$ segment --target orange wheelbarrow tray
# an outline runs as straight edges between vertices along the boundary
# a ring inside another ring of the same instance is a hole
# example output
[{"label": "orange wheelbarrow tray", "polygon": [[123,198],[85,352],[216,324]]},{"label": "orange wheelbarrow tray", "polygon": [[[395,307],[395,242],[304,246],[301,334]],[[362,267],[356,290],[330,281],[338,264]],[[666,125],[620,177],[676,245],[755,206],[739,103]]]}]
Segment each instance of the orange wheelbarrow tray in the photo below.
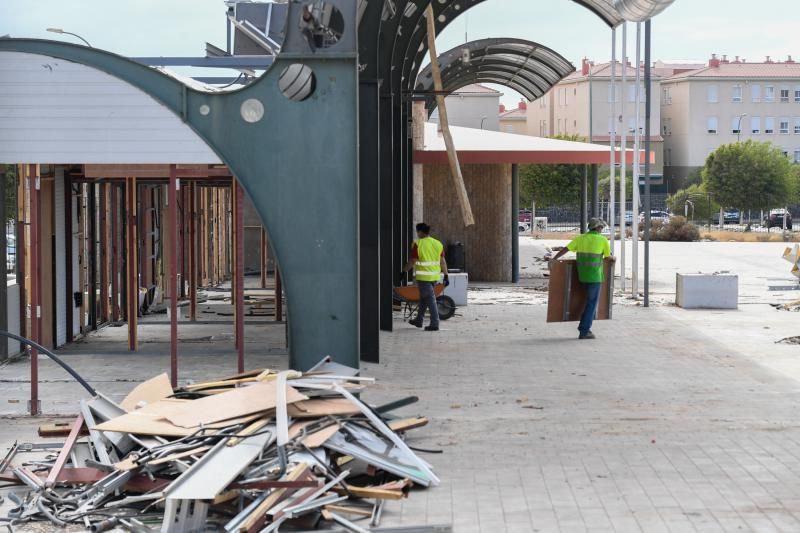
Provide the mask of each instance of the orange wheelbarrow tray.
[{"label": "orange wheelbarrow tray", "polygon": [[[408,319],[414,315],[418,309],[420,301],[420,295],[418,287],[414,285],[395,287],[393,290],[395,303],[403,305],[404,319]],[[439,316],[441,320],[447,320],[455,315],[456,306],[452,298],[444,294],[445,286],[442,284],[437,284],[433,286],[439,312]]]}]

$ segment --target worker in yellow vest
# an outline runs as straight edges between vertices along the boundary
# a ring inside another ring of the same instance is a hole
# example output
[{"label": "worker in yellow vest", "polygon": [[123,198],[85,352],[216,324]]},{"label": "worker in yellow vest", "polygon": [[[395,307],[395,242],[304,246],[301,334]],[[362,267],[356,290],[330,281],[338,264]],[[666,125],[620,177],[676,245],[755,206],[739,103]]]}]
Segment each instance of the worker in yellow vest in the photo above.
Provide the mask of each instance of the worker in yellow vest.
[{"label": "worker in yellow vest", "polygon": [[577,257],[578,278],[586,293],[586,302],[579,326],[579,339],[594,339],[595,337],[591,329],[599,301],[600,293],[604,280],[604,272],[603,263],[605,258],[611,256],[609,240],[600,233],[607,224],[599,218],[592,218],[588,225],[589,232],[575,238],[552,259],[556,261],[569,251],[575,252]]},{"label": "worker in yellow vest", "polygon": [[434,287],[441,279],[444,272],[444,284],[448,284],[447,266],[444,254],[443,243],[430,236],[431,227],[424,223],[418,223],[416,227],[418,240],[413,243],[409,260],[405,267],[404,272],[415,270],[415,279],[420,295],[420,301],[417,315],[408,322],[418,328],[422,328],[426,310],[430,311],[430,324],[424,331],[439,331],[439,316]]}]

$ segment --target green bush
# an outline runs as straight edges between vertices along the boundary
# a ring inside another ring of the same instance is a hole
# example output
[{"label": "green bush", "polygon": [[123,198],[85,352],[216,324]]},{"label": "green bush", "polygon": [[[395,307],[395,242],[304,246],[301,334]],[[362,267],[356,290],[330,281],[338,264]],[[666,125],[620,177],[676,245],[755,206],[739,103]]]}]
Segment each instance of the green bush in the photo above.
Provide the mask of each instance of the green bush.
[{"label": "green bush", "polygon": [[698,228],[693,224],[689,223],[685,217],[679,216],[674,216],[666,223],[660,220],[653,221],[651,227],[651,241],[658,241],[689,242],[700,240],[700,234]]}]

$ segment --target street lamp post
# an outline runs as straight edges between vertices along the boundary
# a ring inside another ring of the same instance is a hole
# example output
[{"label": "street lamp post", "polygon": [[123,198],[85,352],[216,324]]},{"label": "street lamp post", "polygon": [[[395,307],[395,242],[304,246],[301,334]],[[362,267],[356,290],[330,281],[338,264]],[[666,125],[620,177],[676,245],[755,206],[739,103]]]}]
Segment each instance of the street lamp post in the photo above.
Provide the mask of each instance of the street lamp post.
[{"label": "street lamp post", "polygon": [[744,114],[739,115],[738,119],[737,134],[737,143],[740,142],[741,138],[741,129],[742,121],[745,116],[747,116],[747,113],[742,113]]},{"label": "street lamp post", "polygon": [[73,36],[79,39],[85,43],[87,47],[92,47],[88,41],[78,34],[66,31],[60,28],[47,28],[46,31],[48,32],[60,34],[65,34]]}]

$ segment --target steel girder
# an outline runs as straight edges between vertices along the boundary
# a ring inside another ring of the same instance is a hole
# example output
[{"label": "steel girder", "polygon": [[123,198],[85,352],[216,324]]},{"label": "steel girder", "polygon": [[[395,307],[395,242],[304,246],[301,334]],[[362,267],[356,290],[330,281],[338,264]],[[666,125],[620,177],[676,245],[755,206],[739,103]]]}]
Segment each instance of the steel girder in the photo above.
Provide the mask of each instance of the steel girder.
[{"label": "steel girder", "polygon": [[[448,51],[439,56],[444,90],[448,92],[456,91],[466,85],[483,81],[508,86],[532,101],[542,96],[565,77],[575,71],[575,67],[566,59],[552,50],[533,42],[516,39],[484,39],[464,44]],[[415,91],[426,93],[428,108],[431,112],[435,105],[435,95],[431,94],[433,90],[433,82],[429,65],[418,76]]]},{"label": "steel girder", "polygon": [[[246,189],[270,234],[282,272],[289,301],[290,366],[304,371],[328,353],[339,363],[357,367],[359,350],[358,113],[358,90],[356,6],[352,0],[326,0],[340,10],[345,22],[344,31],[335,45],[313,51],[299,27],[302,5],[290,2],[286,37],[282,50],[271,69],[247,87],[227,93],[208,93],[196,90],[132,60],[96,49],[47,40],[0,39],[0,51],[24,52],[76,62],[101,70],[146,92],[185,121],[218,155]],[[316,79],[316,91],[305,101],[291,101],[282,94],[279,84],[283,69],[297,62],[311,69]]]}]

